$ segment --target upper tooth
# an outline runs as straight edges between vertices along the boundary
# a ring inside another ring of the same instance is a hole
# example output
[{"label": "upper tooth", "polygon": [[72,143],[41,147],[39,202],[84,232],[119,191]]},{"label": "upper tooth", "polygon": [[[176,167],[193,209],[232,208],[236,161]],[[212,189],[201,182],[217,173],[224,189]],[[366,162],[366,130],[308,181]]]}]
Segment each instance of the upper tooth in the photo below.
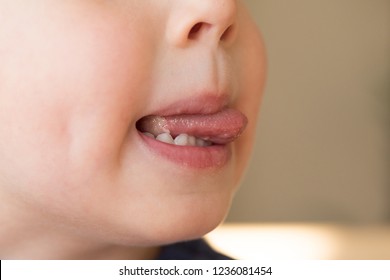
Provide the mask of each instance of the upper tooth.
[{"label": "upper tooth", "polygon": [[165,143],[174,144],[174,141],[172,137],[169,133],[161,133],[163,134],[159,134],[156,138],[158,140]]}]

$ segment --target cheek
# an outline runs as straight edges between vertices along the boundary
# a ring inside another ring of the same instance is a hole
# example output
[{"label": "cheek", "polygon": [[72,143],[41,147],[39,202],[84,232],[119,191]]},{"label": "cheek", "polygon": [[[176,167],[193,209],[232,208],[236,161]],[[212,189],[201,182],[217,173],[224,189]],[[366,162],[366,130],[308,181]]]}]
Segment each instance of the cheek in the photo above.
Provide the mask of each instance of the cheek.
[{"label": "cheek", "polygon": [[80,184],[99,174],[104,174],[114,161],[132,119],[143,106],[150,64],[147,58],[151,44],[143,37],[118,21],[90,21],[67,24],[61,18],[52,22],[43,22],[38,18],[30,18],[38,23],[30,26],[11,25],[16,35],[7,40],[6,55],[0,57],[3,65],[0,70],[0,119],[2,123],[0,130],[0,168],[5,185],[26,186],[37,189],[41,193],[50,189],[49,194],[55,191],[54,187],[70,187],[70,179]]},{"label": "cheek", "polygon": [[254,139],[255,137],[260,105],[261,105],[266,75],[266,64],[265,51],[262,39],[256,28],[252,23],[248,23],[241,36],[240,40],[239,53],[236,53],[237,61],[239,61],[239,66],[236,68],[239,69],[240,91],[240,96],[237,103],[238,108],[244,112],[248,118],[248,124],[246,129],[236,143],[236,148],[238,160],[237,161],[239,165],[237,169],[238,176],[240,178],[252,151]]}]

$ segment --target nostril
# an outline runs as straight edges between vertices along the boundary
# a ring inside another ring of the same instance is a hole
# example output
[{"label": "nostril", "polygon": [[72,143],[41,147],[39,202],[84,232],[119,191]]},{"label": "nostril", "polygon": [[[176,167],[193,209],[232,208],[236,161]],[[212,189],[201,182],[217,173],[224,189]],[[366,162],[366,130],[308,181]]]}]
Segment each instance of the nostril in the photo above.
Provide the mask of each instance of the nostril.
[{"label": "nostril", "polygon": [[203,29],[206,24],[207,26],[207,23],[202,22],[198,22],[200,23],[195,24],[191,29],[188,35],[188,39],[190,39],[192,40],[197,38],[201,30],[202,29]]},{"label": "nostril", "polygon": [[227,41],[233,32],[234,26],[230,25],[223,33],[220,38],[221,41]]},{"label": "nostril", "polygon": [[[198,22],[191,28],[188,34],[188,39],[190,40],[194,40],[198,39],[201,35],[203,33],[212,26],[211,24],[204,22]],[[230,25],[225,29],[221,35],[220,34],[219,40],[224,42],[229,41],[230,37],[234,37],[233,34],[235,29],[235,25]]]}]

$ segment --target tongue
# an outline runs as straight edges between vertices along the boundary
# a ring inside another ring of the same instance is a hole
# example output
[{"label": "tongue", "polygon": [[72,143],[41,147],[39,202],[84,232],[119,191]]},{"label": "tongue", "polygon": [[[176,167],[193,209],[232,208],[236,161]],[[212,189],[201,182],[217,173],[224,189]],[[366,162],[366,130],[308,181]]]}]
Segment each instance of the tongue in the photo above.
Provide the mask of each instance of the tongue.
[{"label": "tongue", "polygon": [[243,132],[247,123],[247,117],[237,110],[233,109],[225,109],[221,111],[213,114],[180,115],[162,116],[151,115],[144,117],[137,122],[137,127],[140,131],[154,134],[155,136],[159,134],[169,132],[174,137],[183,133],[207,140],[208,140],[216,144],[225,144],[233,141]]}]

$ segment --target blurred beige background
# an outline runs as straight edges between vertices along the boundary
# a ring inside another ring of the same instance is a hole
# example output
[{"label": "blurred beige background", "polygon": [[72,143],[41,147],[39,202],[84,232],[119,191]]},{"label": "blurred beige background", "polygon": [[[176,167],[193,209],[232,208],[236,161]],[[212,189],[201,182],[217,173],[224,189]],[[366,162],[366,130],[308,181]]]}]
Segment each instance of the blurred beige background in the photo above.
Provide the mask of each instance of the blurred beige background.
[{"label": "blurred beige background", "polygon": [[267,46],[269,63],[268,82],[259,120],[257,142],[250,168],[237,195],[228,218],[227,222],[256,222],[325,221],[366,224],[390,222],[390,136],[390,0],[246,0],[263,34]]}]

